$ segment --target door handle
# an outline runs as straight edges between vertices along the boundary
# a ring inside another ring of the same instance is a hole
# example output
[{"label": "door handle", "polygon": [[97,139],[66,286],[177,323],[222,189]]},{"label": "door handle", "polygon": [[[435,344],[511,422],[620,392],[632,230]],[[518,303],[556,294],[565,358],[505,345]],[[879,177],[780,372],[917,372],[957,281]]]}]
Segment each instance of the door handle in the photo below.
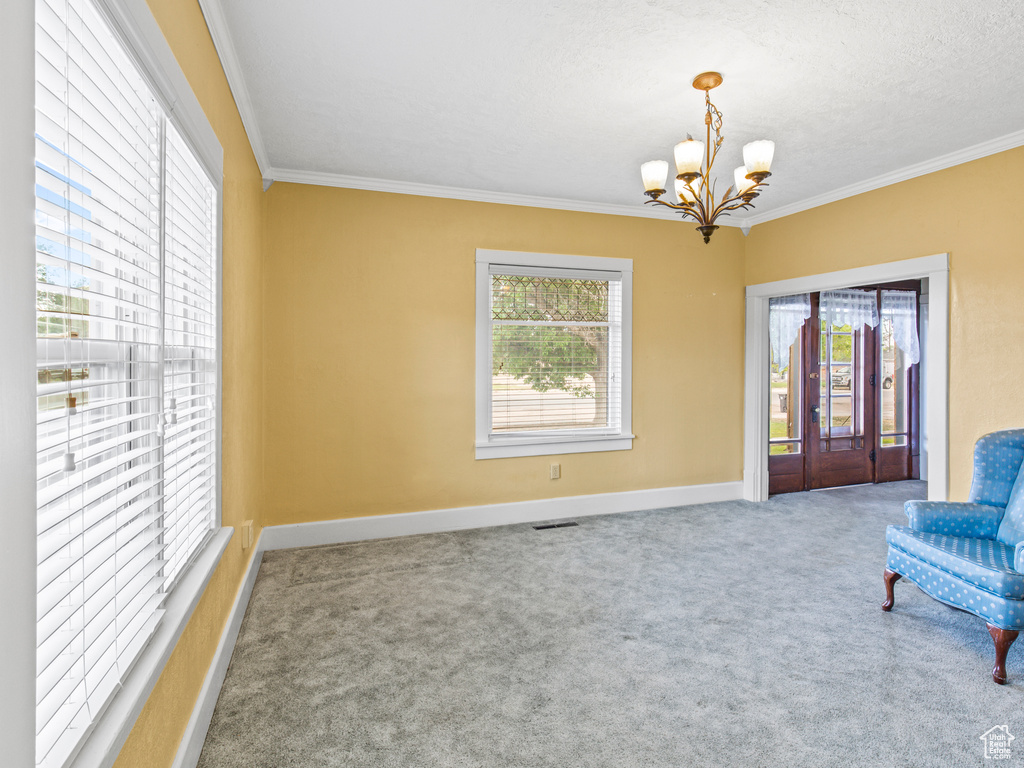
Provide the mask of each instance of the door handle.
[{"label": "door handle", "polygon": [[811,419],[812,423],[818,423],[819,417],[819,413],[820,409],[819,406],[811,406]]}]

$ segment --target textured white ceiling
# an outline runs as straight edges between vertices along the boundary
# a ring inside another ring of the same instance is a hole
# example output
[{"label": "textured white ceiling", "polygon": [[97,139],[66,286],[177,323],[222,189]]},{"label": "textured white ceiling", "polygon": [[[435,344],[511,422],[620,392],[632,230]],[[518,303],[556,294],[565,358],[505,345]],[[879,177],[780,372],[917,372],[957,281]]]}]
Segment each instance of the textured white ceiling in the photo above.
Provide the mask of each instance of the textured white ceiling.
[{"label": "textured white ceiling", "polygon": [[716,167],[722,188],[728,185],[745,141],[772,138],[777,148],[770,188],[758,199],[755,221],[839,195],[836,191],[948,155],[990,141],[990,148],[1024,144],[1024,59],[1020,55],[1024,16],[1022,0],[717,0],[371,0],[201,0],[227,68],[267,177],[309,172],[642,208],[639,163],[651,158],[670,159],[672,146],[689,132],[703,134],[703,94],[689,85],[696,73],[719,70],[726,80],[711,96],[724,115],[725,142]]}]

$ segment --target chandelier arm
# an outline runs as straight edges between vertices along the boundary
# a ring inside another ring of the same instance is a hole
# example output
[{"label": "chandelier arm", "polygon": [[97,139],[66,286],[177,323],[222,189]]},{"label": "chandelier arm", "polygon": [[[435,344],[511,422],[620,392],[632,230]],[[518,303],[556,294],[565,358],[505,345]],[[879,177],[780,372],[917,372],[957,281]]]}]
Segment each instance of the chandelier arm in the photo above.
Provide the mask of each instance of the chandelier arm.
[{"label": "chandelier arm", "polygon": [[644,202],[647,204],[652,204],[667,207],[676,210],[689,210],[689,204],[678,204],[660,200],[649,200]]},{"label": "chandelier arm", "polygon": [[695,217],[702,224],[706,221],[708,208],[712,201],[708,197],[709,192],[708,181],[708,176],[704,174],[697,185],[690,184],[690,188],[696,199],[689,204],[695,207],[700,211],[700,217]]},{"label": "chandelier arm", "polygon": [[726,195],[715,209],[715,216],[719,215],[722,212],[729,210],[733,210],[735,206],[730,205],[738,200],[744,200],[741,195],[730,196]]},{"label": "chandelier arm", "polygon": [[[741,197],[735,197],[728,200],[724,200],[720,206],[716,209],[715,216],[716,220],[719,215],[727,215],[731,211],[753,207],[752,203],[746,201]],[[737,203],[736,201],[742,201]]]},{"label": "chandelier arm", "polygon": [[[720,215],[729,211],[747,208],[753,208],[752,201],[747,199],[750,190],[746,193],[730,196],[727,194],[715,209],[714,218],[716,218]],[[756,187],[751,187],[750,189],[755,189]]]},{"label": "chandelier arm", "polygon": [[689,216],[699,223],[703,220],[692,210],[691,206],[687,205],[675,204],[659,200],[649,200],[644,202],[647,204],[654,204],[666,207],[681,212],[683,216]]},{"label": "chandelier arm", "polygon": [[742,205],[751,205],[751,203],[745,199],[745,195],[734,195],[734,196],[723,199],[720,204],[718,210],[731,210],[739,206],[733,205],[738,201],[742,201]]},{"label": "chandelier arm", "polygon": [[694,205],[700,210],[700,222],[707,218],[707,207],[706,202],[710,205],[710,199],[708,199],[708,192],[707,177],[705,174],[695,189],[690,185],[695,197],[695,201],[690,205]]},{"label": "chandelier arm", "polygon": [[[751,193],[758,194],[761,187],[768,187],[766,183],[761,182],[755,184],[746,190],[743,194],[739,194],[728,197],[728,191],[726,196],[721,202],[715,212],[716,217],[721,212],[743,208],[753,208],[753,204],[751,200],[746,199]],[[728,205],[738,200],[745,201],[740,205]]]},{"label": "chandelier arm", "polygon": [[678,205],[670,204],[666,204],[670,207],[678,209],[686,208],[691,210],[691,214],[698,222],[702,223],[706,217],[707,211],[700,191],[704,182],[703,177],[700,183],[695,185],[691,182],[686,182],[688,187],[695,198],[693,201],[686,201]]},{"label": "chandelier arm", "polygon": [[733,211],[754,207],[750,203],[742,202],[735,205],[731,205],[721,209],[716,216],[724,216],[728,215]]},{"label": "chandelier arm", "polygon": [[726,205],[739,198],[736,196],[730,196],[729,192],[733,191],[731,185],[729,189],[718,204],[717,204],[712,213],[711,218],[712,223],[722,211],[727,210]]},{"label": "chandelier arm", "polygon": [[[698,194],[695,201],[697,210],[699,210],[700,216],[695,218],[699,221],[703,223],[706,219],[707,215],[707,209],[704,202]],[[689,205],[693,206],[694,202]]]},{"label": "chandelier arm", "polygon": [[[706,176],[710,179],[711,169],[717,157],[717,153],[721,143],[720,138],[715,144],[713,152],[709,146],[706,153],[707,155],[707,171]],[[710,126],[708,132],[710,143]]]},{"label": "chandelier arm", "polygon": [[[709,205],[711,208],[710,214],[705,214],[708,219],[708,224],[713,224],[720,206],[715,204],[717,178],[712,180],[708,186],[709,190]],[[725,197],[728,197],[728,189]]]}]

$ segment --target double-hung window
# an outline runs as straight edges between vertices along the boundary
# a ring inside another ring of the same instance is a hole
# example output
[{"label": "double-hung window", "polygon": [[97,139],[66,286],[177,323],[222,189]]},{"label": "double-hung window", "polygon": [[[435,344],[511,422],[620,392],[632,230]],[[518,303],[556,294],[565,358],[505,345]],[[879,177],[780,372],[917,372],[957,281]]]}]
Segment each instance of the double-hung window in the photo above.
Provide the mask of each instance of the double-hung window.
[{"label": "double-hung window", "polygon": [[477,459],[630,449],[632,440],[630,391],[632,276],[632,260],[577,256],[478,250],[476,261],[477,276],[476,451]]},{"label": "double-hung window", "polygon": [[36,0],[37,605],[36,763],[46,767],[67,765],[119,689],[162,620],[165,601],[219,523],[217,438],[218,358],[218,174],[195,153],[104,14],[88,0]]}]

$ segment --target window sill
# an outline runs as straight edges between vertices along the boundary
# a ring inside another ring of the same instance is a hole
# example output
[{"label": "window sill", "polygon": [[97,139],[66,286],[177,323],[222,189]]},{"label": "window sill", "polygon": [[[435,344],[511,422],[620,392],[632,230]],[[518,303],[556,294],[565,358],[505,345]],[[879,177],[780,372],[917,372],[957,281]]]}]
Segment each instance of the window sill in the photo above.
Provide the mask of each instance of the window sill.
[{"label": "window sill", "polygon": [[498,438],[485,442],[477,442],[475,459],[487,459],[611,451],[631,450],[634,434],[615,434],[613,435],[540,438],[536,437],[518,438]]},{"label": "window sill", "polygon": [[92,732],[85,738],[77,754],[66,764],[71,768],[98,768],[112,765],[135,723],[219,563],[234,532],[233,528],[223,527],[214,532],[189,568],[181,575],[173,590],[167,597],[161,622],[150,642],[107,707],[95,722]]}]

